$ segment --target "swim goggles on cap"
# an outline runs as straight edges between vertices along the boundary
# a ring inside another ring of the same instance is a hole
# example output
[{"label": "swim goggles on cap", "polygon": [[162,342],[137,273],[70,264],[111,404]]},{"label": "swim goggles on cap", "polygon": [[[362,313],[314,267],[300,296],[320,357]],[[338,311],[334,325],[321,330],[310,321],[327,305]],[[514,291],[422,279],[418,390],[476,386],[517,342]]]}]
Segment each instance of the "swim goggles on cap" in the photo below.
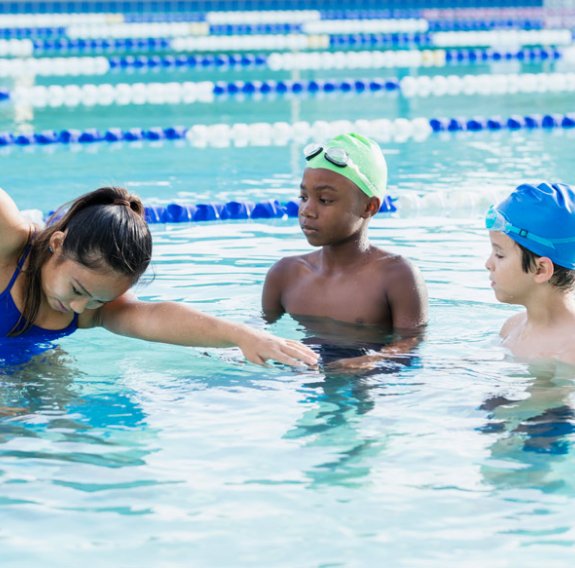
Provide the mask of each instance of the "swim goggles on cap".
[{"label": "swim goggles on cap", "polygon": [[368,187],[374,196],[378,194],[377,190],[371,181],[363,174],[344,148],[338,147],[331,147],[325,148],[321,145],[316,143],[311,143],[303,148],[304,157],[307,162],[318,156],[323,151],[325,159],[334,165],[341,168],[348,167],[354,170],[359,179]]},{"label": "swim goggles on cap", "polygon": [[340,167],[346,167],[351,162],[351,158],[345,149],[340,147],[332,147],[324,149],[322,145],[315,143],[311,143],[304,147],[303,151],[306,161],[308,161],[315,157],[324,151],[324,157],[333,164]]},{"label": "swim goggles on cap", "polygon": [[526,239],[536,242],[549,248],[554,249],[556,244],[575,242],[575,237],[570,238],[550,239],[539,236],[525,229],[516,227],[507,220],[502,213],[493,206],[491,206],[486,215],[485,222],[485,226],[488,230],[499,231],[508,234],[514,234]]}]

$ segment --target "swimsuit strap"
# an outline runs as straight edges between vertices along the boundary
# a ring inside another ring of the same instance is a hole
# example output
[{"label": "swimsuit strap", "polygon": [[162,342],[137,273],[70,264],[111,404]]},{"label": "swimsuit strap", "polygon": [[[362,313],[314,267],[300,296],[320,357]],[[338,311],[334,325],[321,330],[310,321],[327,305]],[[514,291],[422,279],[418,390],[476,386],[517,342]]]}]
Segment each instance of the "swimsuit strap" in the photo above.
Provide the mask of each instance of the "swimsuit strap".
[{"label": "swimsuit strap", "polygon": [[9,293],[21,271],[31,249],[31,244],[27,244],[18,261],[17,266],[12,276],[12,277],[7,286],[4,293]]}]

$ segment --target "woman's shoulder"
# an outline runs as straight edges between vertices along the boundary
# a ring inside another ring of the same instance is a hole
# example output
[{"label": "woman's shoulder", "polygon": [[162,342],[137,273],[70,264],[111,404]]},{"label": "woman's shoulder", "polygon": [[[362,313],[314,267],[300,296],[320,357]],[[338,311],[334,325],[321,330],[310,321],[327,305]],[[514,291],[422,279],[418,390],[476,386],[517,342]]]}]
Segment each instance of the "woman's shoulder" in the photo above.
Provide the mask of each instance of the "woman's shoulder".
[{"label": "woman's shoulder", "polygon": [[28,240],[32,229],[31,222],[23,217],[12,199],[4,190],[0,189],[0,262],[10,264],[14,262],[21,253],[23,248]]}]

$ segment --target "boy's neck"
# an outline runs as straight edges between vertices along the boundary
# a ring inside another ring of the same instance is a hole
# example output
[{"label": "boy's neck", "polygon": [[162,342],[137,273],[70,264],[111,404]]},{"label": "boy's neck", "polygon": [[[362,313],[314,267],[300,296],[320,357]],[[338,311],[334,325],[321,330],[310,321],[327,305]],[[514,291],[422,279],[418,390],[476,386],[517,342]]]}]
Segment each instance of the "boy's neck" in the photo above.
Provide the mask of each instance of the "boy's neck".
[{"label": "boy's neck", "polygon": [[326,268],[344,267],[352,265],[358,262],[358,259],[370,251],[371,246],[366,234],[362,234],[354,238],[338,244],[332,245],[325,245],[321,248],[320,253],[322,261]]},{"label": "boy's neck", "polygon": [[575,293],[562,291],[557,289],[552,289],[541,295],[532,299],[525,304],[527,311],[527,322],[530,326],[543,327],[549,327],[558,324],[564,320],[575,319]]}]

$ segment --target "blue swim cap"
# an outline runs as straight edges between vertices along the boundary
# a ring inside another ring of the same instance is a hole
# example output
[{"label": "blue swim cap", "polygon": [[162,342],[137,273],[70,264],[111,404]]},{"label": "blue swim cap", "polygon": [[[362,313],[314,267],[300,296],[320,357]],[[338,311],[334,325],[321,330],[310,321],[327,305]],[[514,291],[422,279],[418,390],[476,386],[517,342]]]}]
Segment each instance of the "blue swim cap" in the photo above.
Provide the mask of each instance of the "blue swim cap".
[{"label": "blue swim cap", "polygon": [[550,258],[555,264],[570,269],[575,269],[575,190],[568,185],[559,183],[555,184],[544,182],[536,186],[528,184],[523,184],[517,187],[507,198],[497,205],[494,209],[503,216],[510,225],[502,231],[516,242],[537,255]]}]

